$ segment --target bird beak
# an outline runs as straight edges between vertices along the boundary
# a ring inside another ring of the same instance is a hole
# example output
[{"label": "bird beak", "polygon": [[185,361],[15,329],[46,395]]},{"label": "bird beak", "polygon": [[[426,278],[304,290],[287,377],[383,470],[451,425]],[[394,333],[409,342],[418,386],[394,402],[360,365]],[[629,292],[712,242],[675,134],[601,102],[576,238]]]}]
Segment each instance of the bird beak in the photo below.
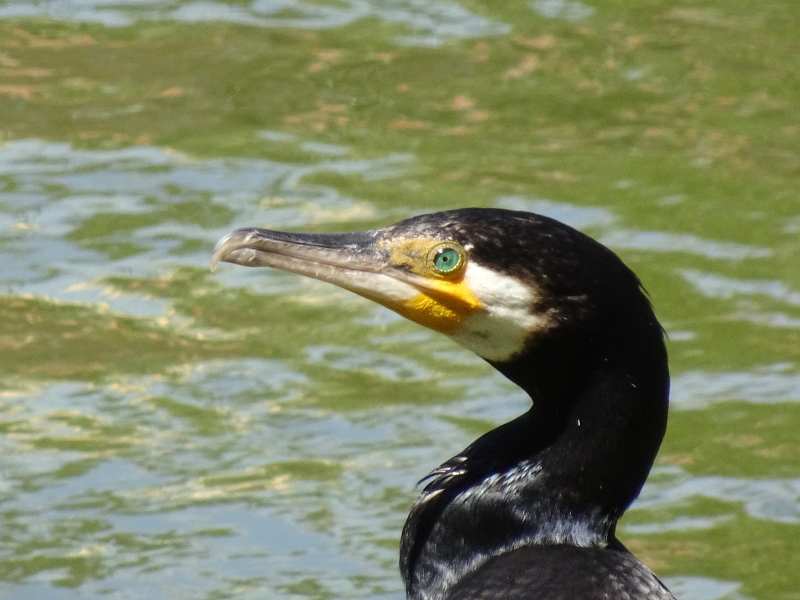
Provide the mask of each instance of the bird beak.
[{"label": "bird beak", "polygon": [[219,242],[214,252],[211,263],[212,271],[220,261],[252,267],[271,267],[310,277],[337,285],[391,309],[409,319],[442,333],[451,334],[456,331],[464,319],[481,308],[481,302],[471,294],[462,281],[436,281],[415,273],[392,257],[392,247],[382,243],[384,231],[379,230],[342,234],[320,234],[290,233],[254,228],[245,228],[234,231]]},{"label": "bird beak", "polygon": [[389,268],[388,254],[376,248],[376,240],[381,232],[373,231],[344,234],[319,234],[291,233],[253,228],[245,228],[234,231],[218,243],[212,257],[211,266],[213,271],[219,262],[224,262],[253,267],[271,267],[328,282],[393,308],[395,303],[401,302],[416,294],[415,288],[407,283],[399,280],[396,273],[389,277],[386,271],[396,271]]}]

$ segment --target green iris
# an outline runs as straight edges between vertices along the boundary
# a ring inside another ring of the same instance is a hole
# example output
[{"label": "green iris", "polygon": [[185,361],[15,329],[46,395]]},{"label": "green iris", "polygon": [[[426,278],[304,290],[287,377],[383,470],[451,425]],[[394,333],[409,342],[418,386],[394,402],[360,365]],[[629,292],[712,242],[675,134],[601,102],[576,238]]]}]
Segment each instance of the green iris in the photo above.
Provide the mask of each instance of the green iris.
[{"label": "green iris", "polygon": [[461,261],[461,257],[457,250],[450,248],[445,248],[436,255],[433,260],[434,265],[440,272],[447,272],[451,271],[457,267]]}]

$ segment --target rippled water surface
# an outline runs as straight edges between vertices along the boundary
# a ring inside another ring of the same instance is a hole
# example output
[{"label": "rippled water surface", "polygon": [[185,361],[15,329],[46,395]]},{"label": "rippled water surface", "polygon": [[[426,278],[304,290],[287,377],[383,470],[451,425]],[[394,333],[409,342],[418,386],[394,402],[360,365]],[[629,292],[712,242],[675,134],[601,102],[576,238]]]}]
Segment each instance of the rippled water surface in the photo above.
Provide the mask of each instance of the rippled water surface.
[{"label": "rippled water surface", "polygon": [[614,248],[640,275],[669,334],[673,382],[670,428],[650,480],[618,531],[624,542],[666,579],[680,600],[800,600],[800,105],[800,14],[793,0],[650,2],[341,0],[0,2],[0,596],[10,598],[402,599],[396,563],[400,531],[420,478],[483,432],[526,410],[526,397],[472,355],[440,337],[343,291],[284,273],[224,266],[212,275],[207,266],[215,241],[234,227],[248,225],[325,232],[377,227],[422,212],[473,205],[536,211],[566,221]]}]

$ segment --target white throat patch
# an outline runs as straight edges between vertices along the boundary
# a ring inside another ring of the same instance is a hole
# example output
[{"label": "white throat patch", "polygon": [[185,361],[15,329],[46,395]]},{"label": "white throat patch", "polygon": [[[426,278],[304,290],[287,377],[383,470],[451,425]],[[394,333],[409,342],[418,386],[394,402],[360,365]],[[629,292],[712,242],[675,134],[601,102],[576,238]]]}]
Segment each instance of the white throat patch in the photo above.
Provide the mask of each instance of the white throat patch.
[{"label": "white throat patch", "polygon": [[467,285],[483,305],[483,309],[466,319],[451,337],[456,342],[485,359],[500,362],[508,360],[523,349],[528,338],[537,331],[547,326],[547,316],[531,314],[532,307],[536,299],[535,291],[509,276],[500,274],[475,263],[469,263],[466,268],[465,281]]}]

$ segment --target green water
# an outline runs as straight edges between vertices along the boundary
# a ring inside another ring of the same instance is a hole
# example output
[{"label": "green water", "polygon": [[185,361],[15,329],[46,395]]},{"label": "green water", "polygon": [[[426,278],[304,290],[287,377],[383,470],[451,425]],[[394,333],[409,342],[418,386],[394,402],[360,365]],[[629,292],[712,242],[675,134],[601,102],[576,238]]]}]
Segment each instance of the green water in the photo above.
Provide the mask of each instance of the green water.
[{"label": "green water", "polygon": [[312,231],[343,231],[384,225],[420,212],[474,205],[534,210],[569,222],[611,246],[639,273],[670,336],[673,389],[670,427],[650,482],[619,528],[622,540],[666,580],[681,600],[800,599],[800,63],[800,11],[795,0],[520,1],[333,0],[329,2],[38,2],[0,1],[0,596],[8,598],[401,599],[396,547],[417,480],[483,432],[525,410],[526,398],[482,363],[447,340],[340,290],[283,273],[223,266],[212,276],[207,267],[214,242],[234,227],[249,225]]}]

